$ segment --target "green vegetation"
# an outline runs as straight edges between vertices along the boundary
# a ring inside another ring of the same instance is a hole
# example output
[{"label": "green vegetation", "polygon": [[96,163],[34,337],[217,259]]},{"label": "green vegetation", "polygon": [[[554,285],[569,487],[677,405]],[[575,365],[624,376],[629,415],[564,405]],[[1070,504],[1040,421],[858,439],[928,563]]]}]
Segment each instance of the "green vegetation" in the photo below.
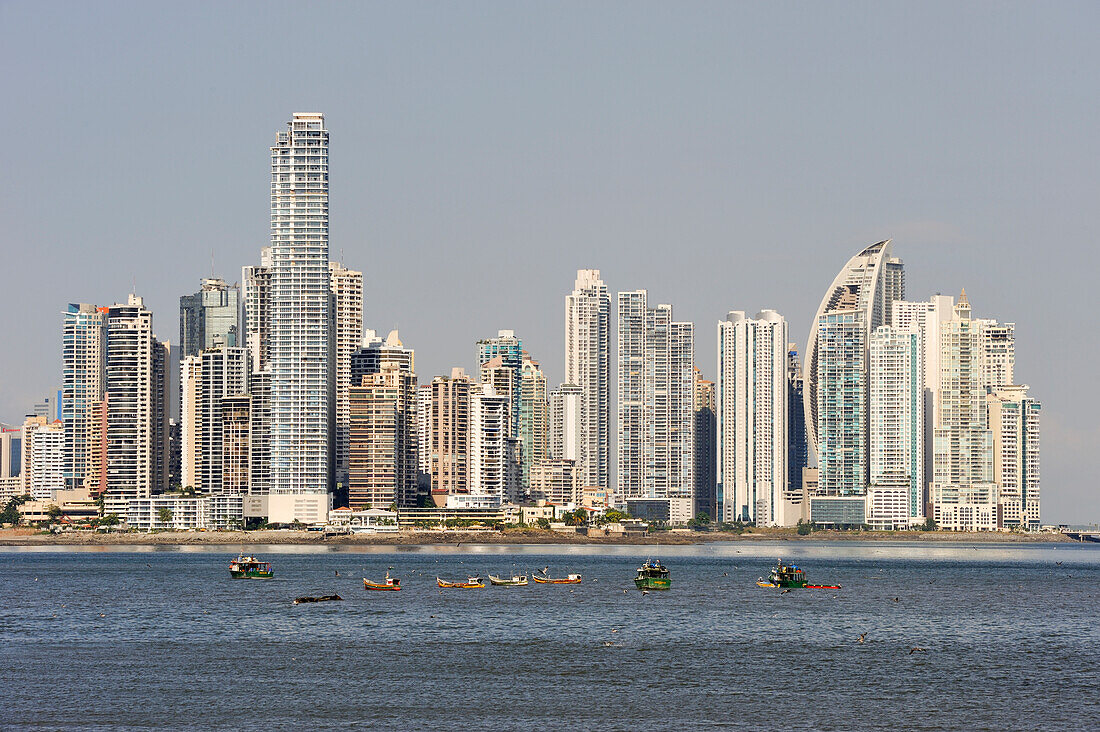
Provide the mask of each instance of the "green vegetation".
[{"label": "green vegetation", "polygon": [[162,524],[170,524],[173,518],[173,513],[172,509],[166,507],[158,510],[157,514],[159,522]]},{"label": "green vegetation", "polygon": [[609,509],[596,519],[596,524],[616,523],[630,518],[629,514],[615,509]]},{"label": "green vegetation", "polygon": [[55,504],[51,504],[47,509],[46,513],[51,522],[56,522],[62,517],[63,513],[59,506]]},{"label": "green vegetation", "polygon": [[738,534],[738,535],[744,533],[746,526],[741,520],[731,522],[722,522],[718,525],[720,530],[724,532],[728,532]]},{"label": "green vegetation", "polygon": [[813,522],[805,522],[801,519],[799,519],[796,525],[796,530],[798,535],[808,535],[815,529]]},{"label": "green vegetation", "polygon": [[937,523],[933,517],[929,516],[926,520],[920,527],[920,531],[933,531],[937,530]]},{"label": "green vegetation", "polygon": [[16,496],[10,499],[0,516],[0,523],[5,523],[15,525],[20,524],[21,516],[17,507],[29,500],[29,496],[26,495],[22,496]]},{"label": "green vegetation", "polygon": [[708,527],[711,523],[711,518],[707,512],[699,512],[691,519],[687,522],[688,527],[700,529]]}]

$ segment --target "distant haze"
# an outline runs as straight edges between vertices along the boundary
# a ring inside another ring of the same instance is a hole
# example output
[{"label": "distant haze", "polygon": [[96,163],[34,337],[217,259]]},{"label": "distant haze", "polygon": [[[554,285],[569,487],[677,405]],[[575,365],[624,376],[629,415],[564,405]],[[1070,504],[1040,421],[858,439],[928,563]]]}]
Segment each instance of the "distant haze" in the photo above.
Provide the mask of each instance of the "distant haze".
[{"label": "distant haze", "polygon": [[709,379],[715,375],[715,322],[729,310],[775,309],[787,317],[801,353],[818,300],[848,256],[887,237],[906,265],[909,300],[966,289],[977,315],[1017,323],[1017,378],[1043,400],[1043,522],[1100,520],[1095,467],[1100,444],[1097,337],[1081,327],[1096,314],[1100,56],[1095,38],[1100,12],[1096,3],[747,4],[727,3],[107,4],[7,2],[0,4],[0,188],[0,268],[6,307],[0,326],[0,420],[14,422],[60,383],[61,312],[67,302],[123,301],[136,282],[162,339],[178,340],[178,299],[211,272],[235,282],[268,242],[269,146],[294,111],[324,111],[331,134],[331,257],[365,273],[366,325],[383,333],[398,326],[423,381],[456,365],[473,368],[476,340],[512,328],[557,385],[563,369],[563,300],[578,268],[599,268],[611,292],[640,288],[697,326],[697,362]]}]

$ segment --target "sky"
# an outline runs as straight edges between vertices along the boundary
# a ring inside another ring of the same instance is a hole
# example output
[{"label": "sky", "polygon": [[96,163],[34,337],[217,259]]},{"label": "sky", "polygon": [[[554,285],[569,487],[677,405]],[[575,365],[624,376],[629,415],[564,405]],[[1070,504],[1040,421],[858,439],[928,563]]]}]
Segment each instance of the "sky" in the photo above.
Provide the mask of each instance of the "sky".
[{"label": "sky", "polygon": [[696,362],[713,379],[717,321],[729,310],[777,309],[802,352],[821,295],[848,257],[887,237],[905,263],[909,300],[966,290],[976,315],[1016,323],[1016,379],[1043,401],[1043,522],[1100,521],[1095,456],[1100,448],[1100,388],[1084,381],[1100,361],[1100,341],[1080,324],[1096,314],[1100,68],[1097,3],[683,3],[641,2],[284,3],[0,2],[0,283],[7,306],[0,322],[0,420],[13,423],[60,383],[61,314],[68,302],[112,304],[136,289],[153,311],[159,337],[178,341],[178,300],[212,273],[235,282],[269,238],[269,148],[294,111],[324,112],[330,133],[330,245],[332,258],[364,273],[366,326],[384,332],[398,327],[424,381],[455,366],[474,369],[477,340],[513,328],[556,386],[563,374],[564,301],[579,268],[599,268],[611,292],[647,288],[652,302],[672,303],[676,319],[696,322]]}]

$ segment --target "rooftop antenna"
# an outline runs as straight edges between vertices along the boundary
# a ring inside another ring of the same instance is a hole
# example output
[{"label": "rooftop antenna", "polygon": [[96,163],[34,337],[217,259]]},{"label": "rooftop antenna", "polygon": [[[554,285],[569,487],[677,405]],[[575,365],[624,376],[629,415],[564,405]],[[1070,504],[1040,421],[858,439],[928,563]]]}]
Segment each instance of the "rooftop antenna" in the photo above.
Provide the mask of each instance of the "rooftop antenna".
[{"label": "rooftop antenna", "polygon": [[213,247],[211,250],[211,274],[210,276],[212,280],[215,276],[215,253]]}]

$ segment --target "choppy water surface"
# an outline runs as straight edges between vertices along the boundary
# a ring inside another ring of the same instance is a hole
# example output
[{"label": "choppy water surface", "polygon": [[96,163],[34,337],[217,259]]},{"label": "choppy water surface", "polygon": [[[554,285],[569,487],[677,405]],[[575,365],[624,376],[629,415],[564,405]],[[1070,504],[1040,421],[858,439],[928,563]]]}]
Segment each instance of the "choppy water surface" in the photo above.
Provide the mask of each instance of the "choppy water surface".
[{"label": "choppy water surface", "polygon": [[[349,725],[395,729],[622,729],[744,728],[970,730],[1091,728],[1100,716],[1097,675],[1100,670],[1100,549],[1081,545],[937,546],[801,543],[661,548],[661,559],[672,569],[673,591],[640,595],[631,578],[649,550],[637,547],[561,547],[257,548],[276,568],[275,580],[231,581],[226,570],[231,550],[206,547],[76,551],[17,549],[0,550],[0,679],[0,726],[295,729]],[[583,585],[438,591],[434,579],[526,571],[549,564],[552,573],[582,572]],[[754,586],[779,554],[805,568],[811,580],[844,585],[841,591],[796,591],[784,594]],[[361,577],[381,578],[390,566],[406,588],[400,593],[364,592]],[[292,606],[295,595],[342,594],[346,602]]]}]

